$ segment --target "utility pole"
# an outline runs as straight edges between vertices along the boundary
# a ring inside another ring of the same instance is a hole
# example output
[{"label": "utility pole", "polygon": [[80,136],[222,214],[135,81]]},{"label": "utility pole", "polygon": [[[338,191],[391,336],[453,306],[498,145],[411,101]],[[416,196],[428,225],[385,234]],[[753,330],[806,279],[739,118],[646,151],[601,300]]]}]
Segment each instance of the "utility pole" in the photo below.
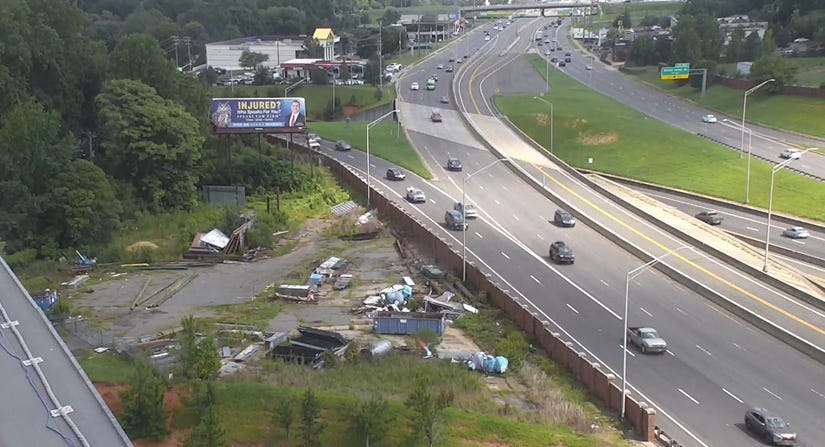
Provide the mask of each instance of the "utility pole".
[{"label": "utility pole", "polygon": [[177,36],[170,36],[173,40],[175,52],[176,64],[176,68],[180,67],[178,55],[178,46],[180,42],[180,38]]},{"label": "utility pole", "polygon": [[193,66],[191,51],[191,38],[187,37],[183,39],[187,46],[187,52],[189,64],[189,71],[193,71],[194,67]]},{"label": "utility pole", "polygon": [[379,74],[379,88],[383,90],[383,74],[384,70],[383,66],[382,47],[382,35],[383,21],[379,19],[379,32],[378,45],[379,67],[378,66]]}]

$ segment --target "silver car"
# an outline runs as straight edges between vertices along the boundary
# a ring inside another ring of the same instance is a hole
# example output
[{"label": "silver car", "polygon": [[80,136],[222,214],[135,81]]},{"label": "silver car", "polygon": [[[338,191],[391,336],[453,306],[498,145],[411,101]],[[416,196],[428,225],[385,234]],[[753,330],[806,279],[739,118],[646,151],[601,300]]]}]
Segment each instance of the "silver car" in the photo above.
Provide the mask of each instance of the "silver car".
[{"label": "silver car", "polygon": [[474,204],[468,203],[465,205],[460,202],[456,202],[454,206],[454,210],[460,212],[469,219],[477,218],[478,214],[477,209]]},{"label": "silver car", "polygon": [[794,239],[806,239],[811,235],[807,229],[800,227],[791,227],[784,230],[782,234],[783,236]]},{"label": "silver car", "polygon": [[406,189],[406,197],[409,202],[416,203],[426,203],[426,197],[424,192],[417,188],[411,186]]}]

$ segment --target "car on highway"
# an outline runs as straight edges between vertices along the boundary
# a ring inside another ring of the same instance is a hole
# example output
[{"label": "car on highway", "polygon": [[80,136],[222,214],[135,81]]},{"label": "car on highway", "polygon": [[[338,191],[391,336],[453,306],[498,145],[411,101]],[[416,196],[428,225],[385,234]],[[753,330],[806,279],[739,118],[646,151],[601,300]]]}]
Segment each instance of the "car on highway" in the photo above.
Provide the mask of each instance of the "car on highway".
[{"label": "car on highway", "polygon": [[317,135],[313,133],[308,133],[306,139],[307,137],[307,143],[309,148],[312,149],[320,149],[321,138]]},{"label": "car on highway", "polygon": [[418,82],[415,82],[411,83],[410,89],[413,91],[417,91],[420,90],[420,86]]},{"label": "car on highway", "polygon": [[556,51],[554,47],[552,47],[548,50],[551,52],[555,52]]},{"label": "car on highway", "polygon": [[783,236],[794,239],[806,239],[811,235],[807,229],[801,227],[795,226],[796,227],[791,227],[784,230],[782,234]]},{"label": "car on highway", "polygon": [[437,111],[433,110],[431,114],[431,118],[430,116],[432,122],[438,123],[442,122],[442,118],[441,114]]},{"label": "car on highway", "polygon": [[719,212],[713,211],[703,211],[696,214],[695,217],[700,220],[710,225],[720,225],[723,220],[722,216],[717,213]]},{"label": "car on highway", "polygon": [[457,64],[461,64],[463,62],[462,59],[458,59],[456,62]]},{"label": "car on highway", "polygon": [[491,39],[492,38],[488,35],[486,35],[484,40],[486,41],[490,41]]},{"label": "car on highway", "polygon": [[588,70],[592,70],[593,68],[593,66],[589,64],[587,65],[586,65],[585,69]]},{"label": "car on highway", "polygon": [[537,41],[537,46],[541,47],[542,45],[543,47],[543,42],[539,41],[538,43]]},{"label": "car on highway", "polygon": [[443,64],[439,64],[436,66],[437,67],[435,68],[440,70],[444,68],[444,65]]},{"label": "car on highway", "polygon": [[786,446],[795,445],[797,440],[797,435],[794,431],[790,429],[790,424],[786,422],[780,417],[769,410],[762,408],[752,408],[745,411],[744,421],[746,428],[751,432],[763,438],[773,445]]},{"label": "car on highway", "polygon": [[640,349],[642,353],[661,353],[667,351],[667,344],[664,339],[662,339],[654,328],[648,327],[629,327],[628,329],[626,341],[628,345],[635,345]]},{"label": "car on highway", "polygon": [[388,180],[399,181],[404,180],[406,177],[405,173],[400,169],[398,168],[389,168],[386,173],[386,177]]},{"label": "car on highway", "polygon": [[572,60],[570,56],[566,56],[564,61],[567,63],[570,63],[571,61]]},{"label": "car on highway", "polygon": [[801,151],[797,149],[793,148],[789,148],[785,150],[780,154],[781,159],[782,158],[787,159],[800,159],[801,157]]},{"label": "car on highway", "polygon": [[561,209],[557,209],[554,214],[553,221],[555,225],[562,227],[575,227],[576,221],[572,214],[565,210]]},{"label": "car on highway", "polygon": [[702,117],[702,121],[706,123],[715,123],[718,121],[715,115],[709,114],[707,115],[703,115]]},{"label": "car on highway", "polygon": [[440,102],[444,104],[448,104],[449,102],[449,97],[445,95],[444,95],[440,98]]},{"label": "car on highway", "polygon": [[566,65],[566,61],[562,60],[558,62],[558,66],[561,67],[565,67]]},{"label": "car on highway", "polygon": [[426,197],[423,191],[417,188],[411,186],[406,189],[406,198],[409,202],[414,203],[426,203]]},{"label": "car on highway", "polygon": [[549,56],[551,51],[553,50],[551,49],[547,50],[547,48],[544,53],[545,56]]},{"label": "car on highway", "polygon": [[454,210],[464,214],[465,217],[469,219],[477,218],[478,214],[477,209],[474,204],[468,203],[465,205],[460,202],[456,202],[454,205]]},{"label": "car on highway", "polygon": [[334,149],[337,151],[348,151],[352,150],[352,146],[347,142],[343,140],[338,140],[335,144]]},{"label": "car on highway", "polygon": [[447,170],[450,171],[460,172],[463,170],[463,166],[460,160],[456,158],[452,157],[449,157],[446,166]]},{"label": "car on highway", "polygon": [[556,48],[557,51],[563,51],[563,48],[559,46],[559,47]]},{"label": "car on highway", "polygon": [[447,210],[445,214],[445,223],[448,229],[453,230],[465,230],[468,228],[468,224],[465,221],[461,213],[454,210]]},{"label": "car on highway", "polygon": [[557,63],[558,61],[559,60],[555,57],[554,56],[551,60],[551,63]]},{"label": "car on highway", "polygon": [[569,264],[573,264],[575,260],[575,257],[571,248],[563,241],[556,241],[551,244],[549,251],[549,256],[554,263],[562,264],[566,263]]},{"label": "car on highway", "polygon": [[435,90],[436,86],[436,80],[431,78],[427,81],[426,89],[429,91]]},{"label": "car on highway", "polygon": [[451,65],[450,65],[446,67],[445,71],[449,73],[453,72],[454,70],[453,66]]}]

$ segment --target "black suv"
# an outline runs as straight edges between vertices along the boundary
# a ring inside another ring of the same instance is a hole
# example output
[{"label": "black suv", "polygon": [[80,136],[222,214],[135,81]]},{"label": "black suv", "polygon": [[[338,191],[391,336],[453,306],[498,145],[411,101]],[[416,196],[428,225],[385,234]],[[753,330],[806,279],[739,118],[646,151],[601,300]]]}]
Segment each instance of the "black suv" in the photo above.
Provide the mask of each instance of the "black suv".
[{"label": "black suv", "polygon": [[568,246],[562,241],[555,241],[550,246],[550,258],[555,262],[559,264],[568,263],[573,265],[575,258],[572,249]]},{"label": "black suv", "polygon": [[696,218],[710,225],[720,225],[724,219],[715,211],[704,211],[695,215]]},{"label": "black suv", "polygon": [[784,446],[796,444],[797,437],[796,433],[789,428],[789,424],[773,413],[763,408],[753,408],[746,411],[744,418],[745,425],[748,430],[762,437],[773,445],[779,445]]},{"label": "black suv", "polygon": [[453,171],[460,172],[464,169],[463,168],[461,161],[456,158],[450,157],[447,162],[447,166],[446,166],[448,171]]},{"label": "black suv", "polygon": [[406,177],[405,173],[400,169],[398,168],[389,168],[386,173],[386,177],[388,180],[392,180],[397,181],[404,180]]},{"label": "black suv", "polygon": [[352,147],[349,143],[343,140],[340,140],[336,142],[334,147],[336,151],[349,151],[353,148]]},{"label": "black suv", "polygon": [[554,214],[554,224],[561,227],[574,227],[576,223],[575,219],[568,211],[561,209],[557,209]]}]

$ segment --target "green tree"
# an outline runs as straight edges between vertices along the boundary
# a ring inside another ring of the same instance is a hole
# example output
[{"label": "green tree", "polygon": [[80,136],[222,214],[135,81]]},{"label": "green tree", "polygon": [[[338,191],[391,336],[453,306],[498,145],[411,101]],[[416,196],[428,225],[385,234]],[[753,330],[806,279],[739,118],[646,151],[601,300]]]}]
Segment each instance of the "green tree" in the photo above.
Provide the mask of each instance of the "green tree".
[{"label": "green tree", "polygon": [[[179,345],[178,355],[180,368],[180,372],[185,379],[196,382],[200,381],[205,383],[212,379],[220,366],[220,359],[214,339],[211,335],[199,337],[197,333],[197,323],[193,316],[189,315],[181,320],[182,329],[178,339]],[[201,385],[197,384],[192,385],[197,388]]]},{"label": "green tree", "polygon": [[164,406],[164,394],[165,386],[163,380],[150,364],[145,360],[139,360],[135,362],[135,367],[130,387],[120,393],[122,410],[120,419],[124,429],[132,439],[145,438],[153,440],[161,440],[166,438],[170,433],[167,423],[167,412]]},{"label": "green tree", "polygon": [[789,65],[784,57],[776,54],[762,56],[756,60],[751,67],[749,78],[754,81],[760,82],[772,78],[777,80],[767,86],[769,91],[776,92],[783,86],[793,84],[796,72],[795,68]]},{"label": "green tree", "polygon": [[432,380],[427,376],[423,374],[417,374],[414,380],[413,392],[408,396],[406,402],[407,406],[414,412],[413,421],[413,429],[416,434],[423,435],[429,447],[432,447],[438,438],[440,425],[444,409],[447,407],[447,399],[444,394],[437,395],[433,393]]},{"label": "green tree", "polygon": [[291,434],[291,429],[294,422],[297,409],[297,403],[294,394],[288,391],[283,395],[275,399],[272,415],[272,424],[279,426],[284,430],[287,439],[289,439]]},{"label": "green tree", "polygon": [[689,63],[693,64],[701,58],[701,40],[698,33],[696,20],[693,17],[688,16],[681,17],[678,26],[675,31],[675,36],[672,45],[672,52],[673,62],[678,63]]},{"label": "green tree", "polygon": [[709,60],[718,61],[722,52],[723,36],[719,28],[719,24],[715,17],[707,15],[703,15],[697,18],[696,28],[699,36],[701,36],[701,58]]},{"label": "green tree", "polygon": [[757,32],[752,32],[746,37],[742,59],[746,61],[754,61],[760,57],[761,51],[761,40]]},{"label": "green tree", "polygon": [[154,37],[144,34],[130,34],[122,37],[110,56],[113,79],[128,79],[140,81],[144,84],[153,88],[161,96],[168,99],[175,99],[177,94],[176,81],[180,75],[173,61],[169,59]]},{"label": "green tree", "polygon": [[208,380],[214,378],[220,367],[220,359],[217,347],[214,338],[210,335],[206,335],[199,340],[196,346],[196,361],[193,370],[193,377],[200,380]]},{"label": "green tree", "polygon": [[185,378],[190,379],[194,378],[193,373],[197,359],[197,345],[198,341],[197,330],[197,322],[193,315],[187,315],[181,319],[181,331],[178,337],[178,349],[177,356],[179,361],[178,363],[180,372]]},{"label": "green tree", "polygon": [[763,36],[761,50],[761,55],[766,56],[774,55],[776,52],[776,44],[774,38],[774,33],[772,29],[768,29]]},{"label": "green tree", "polygon": [[741,61],[744,53],[745,38],[744,29],[740,27],[736,27],[730,35],[730,38],[725,51],[725,59],[729,62],[733,62],[733,63]]},{"label": "green tree", "polygon": [[138,81],[128,80],[115,80],[108,83],[97,99],[101,134],[102,162],[107,173],[128,183],[135,190],[135,195],[156,211],[170,209],[189,209],[197,200],[197,167],[202,155],[203,138],[197,121],[178,105],[158,96],[152,88]]},{"label": "green tree", "polygon": [[389,25],[397,23],[401,19],[401,15],[400,11],[394,8],[387,8],[381,18],[379,22],[380,23]]},{"label": "green tree", "polygon": [[364,443],[365,447],[370,447],[372,443],[378,443],[386,437],[390,423],[389,403],[379,396],[373,396],[368,400],[359,402],[353,413],[350,416],[350,423],[353,431]]},{"label": "green tree", "polygon": [[645,35],[635,39],[631,45],[628,56],[628,60],[632,62],[636,65],[652,65],[659,62],[654,39],[650,36]]},{"label": "green tree", "polygon": [[239,62],[242,67],[252,70],[256,70],[265,62],[269,60],[269,55],[266,54],[248,51],[243,51],[243,52],[239,59]]},{"label": "green tree", "polygon": [[185,447],[229,447],[225,437],[225,430],[222,425],[214,405],[210,405],[205,411],[198,424],[187,438],[184,444]]},{"label": "green tree", "polygon": [[320,436],[326,428],[326,424],[319,421],[321,410],[321,406],[320,402],[312,389],[307,389],[304,394],[301,404],[301,431],[303,447],[316,447],[320,446]]}]

